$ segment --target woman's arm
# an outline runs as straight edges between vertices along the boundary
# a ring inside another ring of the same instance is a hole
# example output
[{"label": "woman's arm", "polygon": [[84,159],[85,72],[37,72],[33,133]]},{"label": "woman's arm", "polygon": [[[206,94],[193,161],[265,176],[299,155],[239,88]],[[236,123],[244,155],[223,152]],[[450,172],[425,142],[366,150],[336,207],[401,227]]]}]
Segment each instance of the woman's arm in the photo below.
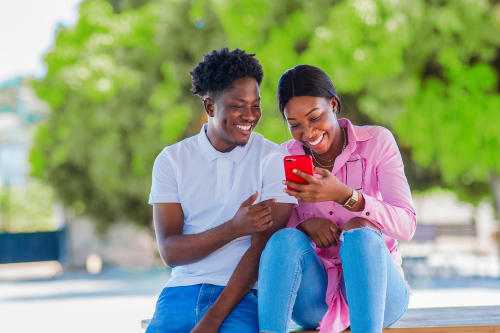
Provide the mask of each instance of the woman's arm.
[{"label": "woman's arm", "polygon": [[385,234],[396,239],[409,240],[413,237],[416,227],[416,214],[414,209],[410,190],[404,171],[403,163],[399,149],[395,140],[392,134],[389,130],[385,129],[381,132],[379,139],[381,143],[377,151],[379,158],[379,162],[376,169],[379,190],[382,196],[382,201],[376,198],[361,192],[363,205],[355,206],[352,210],[359,216],[369,221],[379,228]]}]

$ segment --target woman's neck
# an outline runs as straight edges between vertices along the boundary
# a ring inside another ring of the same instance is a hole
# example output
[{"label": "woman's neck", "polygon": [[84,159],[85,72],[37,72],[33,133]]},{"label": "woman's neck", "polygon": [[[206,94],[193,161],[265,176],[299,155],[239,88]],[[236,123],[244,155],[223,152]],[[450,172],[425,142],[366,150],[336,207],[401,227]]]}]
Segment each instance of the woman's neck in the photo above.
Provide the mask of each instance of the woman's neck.
[{"label": "woman's neck", "polygon": [[333,141],[327,152],[319,155],[315,155],[317,159],[321,163],[330,161],[333,162],[341,153],[347,141],[347,138],[344,130],[339,126],[336,129],[336,133]]}]

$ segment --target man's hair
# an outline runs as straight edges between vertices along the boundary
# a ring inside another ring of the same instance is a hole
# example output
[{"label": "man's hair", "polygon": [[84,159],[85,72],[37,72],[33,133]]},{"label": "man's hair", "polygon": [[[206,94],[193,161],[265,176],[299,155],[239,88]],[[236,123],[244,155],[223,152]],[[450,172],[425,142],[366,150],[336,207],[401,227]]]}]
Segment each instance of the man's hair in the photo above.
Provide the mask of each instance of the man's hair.
[{"label": "man's hair", "polygon": [[204,56],[203,60],[191,71],[192,85],[192,90],[193,94],[203,97],[208,93],[217,94],[228,88],[236,80],[246,77],[253,77],[260,86],[263,76],[263,71],[259,61],[255,58],[255,54],[250,54],[240,49],[236,49],[231,51],[227,48],[223,48],[219,50],[214,50]]}]

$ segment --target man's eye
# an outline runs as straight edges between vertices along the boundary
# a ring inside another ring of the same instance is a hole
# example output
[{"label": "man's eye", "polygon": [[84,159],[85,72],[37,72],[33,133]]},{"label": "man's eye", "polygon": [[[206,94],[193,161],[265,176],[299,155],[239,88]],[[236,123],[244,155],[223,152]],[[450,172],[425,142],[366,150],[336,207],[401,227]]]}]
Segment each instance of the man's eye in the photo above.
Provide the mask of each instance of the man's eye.
[{"label": "man's eye", "polygon": [[289,127],[292,128],[297,128],[298,126],[298,124],[289,124]]},{"label": "man's eye", "polygon": [[244,107],[240,105],[239,105],[231,105],[230,107],[234,109],[240,109]]},{"label": "man's eye", "polygon": [[252,107],[252,108],[259,109],[262,107],[259,105],[255,105],[253,106]]},{"label": "man's eye", "polygon": [[314,117],[310,119],[312,121],[316,121],[320,119],[321,117],[321,115]]}]

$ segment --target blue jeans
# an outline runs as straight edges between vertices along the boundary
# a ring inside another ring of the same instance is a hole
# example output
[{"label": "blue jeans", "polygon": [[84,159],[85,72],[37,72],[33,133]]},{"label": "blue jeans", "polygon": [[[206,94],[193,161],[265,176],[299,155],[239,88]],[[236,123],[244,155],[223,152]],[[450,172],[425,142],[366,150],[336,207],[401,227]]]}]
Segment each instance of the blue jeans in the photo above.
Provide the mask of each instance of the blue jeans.
[{"label": "blue jeans", "polygon": [[[325,301],[327,284],[327,276],[323,266],[307,236],[297,229],[287,228],[276,232],[269,241],[261,257],[259,277],[259,322],[261,332],[272,333],[288,332],[290,319],[306,329],[315,329],[328,309]],[[380,233],[370,228],[365,227],[342,232],[341,236],[340,257],[342,263],[344,284],[342,290],[346,296],[350,315],[352,333],[380,333],[383,327],[387,327],[396,322],[407,310],[409,295],[408,287],[389,255],[387,248]]]},{"label": "blue jeans", "polygon": [[[198,284],[198,285],[175,287],[164,288],[159,297],[156,306],[155,312],[151,322],[145,333],[188,333],[199,322],[206,312],[214,303],[224,288],[223,286],[219,286],[208,284]],[[258,332],[257,301],[257,294],[256,290],[251,290],[240,302],[225,319],[218,332],[227,333],[233,332],[252,333]]]}]

